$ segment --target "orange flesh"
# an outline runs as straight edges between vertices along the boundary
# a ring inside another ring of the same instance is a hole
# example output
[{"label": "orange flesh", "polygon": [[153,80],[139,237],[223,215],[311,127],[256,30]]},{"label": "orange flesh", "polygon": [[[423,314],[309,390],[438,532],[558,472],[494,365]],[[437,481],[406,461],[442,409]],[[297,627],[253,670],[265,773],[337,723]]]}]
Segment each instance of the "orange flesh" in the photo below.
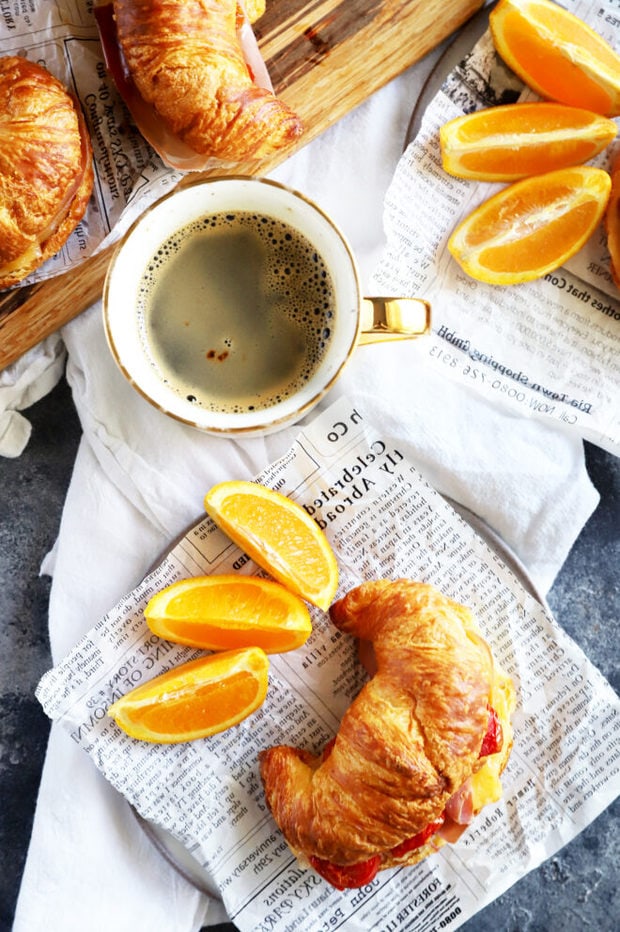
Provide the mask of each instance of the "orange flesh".
[{"label": "orange flesh", "polygon": [[592,121],[593,112],[551,103],[535,103],[498,106],[479,111],[475,115],[475,119],[469,125],[471,131],[462,133],[464,140],[478,140],[484,141],[491,135],[509,134],[518,128],[520,133],[538,133],[555,130],[577,129],[588,126]]},{"label": "orange flesh", "polygon": [[108,714],[131,737],[146,741],[162,743],[177,743],[210,736],[237,724],[258,708],[265,698],[268,686],[268,657],[261,649],[253,648],[225,651],[187,662],[160,675],[131,691],[109,707]]},{"label": "orange flesh", "polygon": [[208,577],[197,577],[173,583],[152,598],[145,609],[145,616],[150,629],[156,634],[169,640],[213,650],[221,650],[257,646],[270,653],[290,650],[303,644],[310,635],[312,628],[309,612],[303,601],[279,583],[257,577],[226,575],[216,575]]},{"label": "orange flesh", "polygon": [[618,73],[620,59],[608,43],[580,19],[555,3],[549,6],[533,3],[530,8],[531,21],[518,10],[501,3],[491,15],[491,29],[498,52],[506,62],[528,85],[542,96],[611,116],[619,111],[618,82],[611,79],[616,91],[604,87],[609,78],[601,74],[597,80],[595,71]]},{"label": "orange flesh", "polygon": [[572,209],[569,213],[559,216],[545,225],[544,234],[540,229],[534,229],[530,235],[511,241],[500,246],[494,246],[482,251],[479,256],[479,260],[483,265],[498,271],[519,271],[544,266],[556,260],[558,255],[558,242],[571,242],[576,227],[589,230],[592,223],[596,222],[597,206],[593,201]]},{"label": "orange flesh", "polygon": [[571,145],[563,147],[562,158],[556,162],[553,152],[543,143],[540,147],[516,154],[511,147],[501,147],[473,154],[464,154],[461,158],[461,165],[469,170],[491,173],[497,171],[500,164],[506,174],[517,172],[526,175],[533,175],[543,170],[552,168],[557,164],[577,163],[587,161],[594,155],[592,144],[577,141]]},{"label": "orange flesh", "polygon": [[[567,59],[560,48],[556,46],[551,48],[521,16],[515,15],[507,18],[506,29],[513,29],[512,50],[517,62],[528,70],[528,82],[533,81],[542,95],[561,100],[565,98],[568,87],[572,105],[591,109],[600,113],[606,113],[610,105],[609,95],[577,66]],[[518,21],[514,26],[510,24],[513,18]],[[573,41],[567,36],[566,42]]]},{"label": "orange flesh", "polygon": [[247,671],[241,671],[222,680],[194,687],[189,691],[182,691],[174,697],[157,700],[149,707],[140,707],[128,710],[127,716],[129,720],[154,733],[166,735],[197,731],[219,725],[234,719],[239,712],[254,703],[258,692],[258,684],[255,676]]},{"label": "orange flesh", "polygon": [[309,632],[282,629],[275,626],[273,630],[242,623],[235,624],[227,620],[216,626],[203,622],[188,622],[176,619],[166,625],[168,639],[188,644],[199,644],[213,650],[242,648],[251,644],[260,647],[268,653],[284,652],[302,645],[307,639]]},{"label": "orange flesh", "polygon": [[245,624],[249,618],[258,618],[275,626],[285,622],[288,616],[285,601],[271,597],[262,591],[260,585],[252,586],[231,583],[223,587],[216,587],[202,591],[198,588],[192,591],[188,589],[183,593],[170,599],[167,605],[167,615],[172,616],[180,614],[185,617],[202,618],[207,610],[213,622],[219,617],[224,625]]},{"label": "orange flesh", "polygon": [[338,566],[335,554],[323,532],[302,507],[283,494],[256,483],[240,480],[231,480],[212,487],[205,497],[205,510],[227,535],[273,577],[298,596],[325,610],[329,607],[338,585]]},{"label": "orange flesh", "polygon": [[[560,265],[583,245],[603,216],[609,196],[610,180],[607,173],[598,169],[582,167],[538,175],[509,186],[480,206],[456,229],[449,241],[450,252],[470,275],[483,281],[508,284],[536,277]],[[510,279],[495,278],[506,274]]]},{"label": "orange flesh", "polygon": [[540,102],[508,105],[489,108],[449,121],[439,130],[443,165],[448,172],[460,177],[477,177],[481,180],[509,180],[584,163],[603,150],[616,137],[618,128],[614,121],[590,111],[551,102]]},{"label": "orange flesh", "polygon": [[[269,541],[271,548],[270,557],[274,562],[274,566],[279,568],[286,564],[294,579],[302,582],[311,581],[314,589],[320,588],[328,581],[323,561],[313,559],[316,552],[315,539],[307,528],[292,515],[279,509],[268,501],[241,496],[230,496],[222,510],[222,518],[232,528],[251,527],[256,541]],[[256,558],[262,554],[250,536],[245,544],[251,555]]]}]

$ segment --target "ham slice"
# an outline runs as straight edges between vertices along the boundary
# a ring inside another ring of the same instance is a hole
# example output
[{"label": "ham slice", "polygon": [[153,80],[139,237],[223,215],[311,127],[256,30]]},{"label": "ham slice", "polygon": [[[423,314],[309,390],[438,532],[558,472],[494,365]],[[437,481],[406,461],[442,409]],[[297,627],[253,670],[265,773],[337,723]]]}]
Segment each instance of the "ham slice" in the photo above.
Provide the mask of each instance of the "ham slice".
[{"label": "ham slice", "polygon": [[474,816],[472,790],[470,780],[467,780],[460,788],[448,801],[445,808],[446,815],[454,822],[464,825],[470,824]]}]

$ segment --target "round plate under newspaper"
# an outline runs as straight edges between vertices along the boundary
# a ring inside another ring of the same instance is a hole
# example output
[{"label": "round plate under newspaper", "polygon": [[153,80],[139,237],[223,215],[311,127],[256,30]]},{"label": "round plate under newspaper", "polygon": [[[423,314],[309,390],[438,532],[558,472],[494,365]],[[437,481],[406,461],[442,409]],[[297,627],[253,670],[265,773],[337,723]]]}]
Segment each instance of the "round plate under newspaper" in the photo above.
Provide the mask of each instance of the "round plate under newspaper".
[{"label": "round plate under newspaper", "polygon": [[447,47],[428,76],[413,109],[406,134],[404,148],[408,146],[417,134],[425,111],[449,74],[470,51],[489,26],[489,13],[495,4],[494,2],[486,5],[473,16]]},{"label": "round plate under newspaper", "polygon": [[[221,903],[218,892],[211,879],[203,867],[182,844],[168,832],[159,826],[143,818],[135,809],[131,808],[132,813],[140,826],[154,846],[169,864],[186,880],[194,887],[211,898]],[[221,921],[226,921],[226,917],[222,914]]]},{"label": "round plate under newspaper", "polygon": [[[142,818],[136,811],[131,809],[139,824],[158,851],[190,884],[216,901],[224,909],[212,879],[201,865],[184,846],[164,829]],[[488,524],[468,509],[447,497],[449,503],[503,561],[512,571],[526,591],[548,609],[544,594],[538,588],[521,561]],[[221,922],[227,921],[223,912]]]}]

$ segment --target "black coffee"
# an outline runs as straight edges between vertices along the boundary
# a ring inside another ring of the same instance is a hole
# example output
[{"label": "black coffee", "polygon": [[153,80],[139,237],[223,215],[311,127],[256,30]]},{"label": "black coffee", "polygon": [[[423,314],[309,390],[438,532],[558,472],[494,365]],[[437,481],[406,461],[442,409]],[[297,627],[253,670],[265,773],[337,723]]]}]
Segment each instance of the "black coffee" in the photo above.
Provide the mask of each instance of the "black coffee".
[{"label": "black coffee", "polygon": [[223,412],[241,412],[270,407],[301,389],[322,362],[333,329],[334,301],[332,281],[322,258],[305,237],[285,223],[250,211],[209,215],[180,229],[163,244],[151,260],[140,284],[140,308],[144,338],[151,361],[171,387],[183,396],[208,409]]}]

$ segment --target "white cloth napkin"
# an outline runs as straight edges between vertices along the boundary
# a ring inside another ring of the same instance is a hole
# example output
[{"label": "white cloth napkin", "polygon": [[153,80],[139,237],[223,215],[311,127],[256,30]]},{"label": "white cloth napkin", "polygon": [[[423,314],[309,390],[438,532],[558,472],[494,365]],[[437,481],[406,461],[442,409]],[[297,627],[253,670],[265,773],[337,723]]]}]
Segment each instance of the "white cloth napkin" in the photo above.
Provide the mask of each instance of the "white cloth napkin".
[{"label": "white cloth napkin", "polygon": [[27,445],[32,430],[30,422],[20,412],[46,395],[57,383],[62,376],[65,364],[65,350],[59,333],[49,337],[25,354],[12,365],[0,371],[0,456],[12,458],[19,456]]},{"label": "white cloth napkin", "polygon": [[[67,372],[84,432],[63,515],[58,541],[42,570],[53,575],[50,611],[52,657],[57,661],[121,595],[133,587],[177,535],[201,514],[203,495],[213,483],[226,478],[250,478],[287,449],[296,430],[238,442],[209,437],[164,417],[129,387],[115,367],[105,343],[98,304],[63,329],[68,355]],[[517,419],[447,382],[423,364],[414,343],[359,348],[338,386],[412,459],[431,483],[485,519],[517,553],[542,591],[547,590],[598,499],[586,473],[581,441],[533,421]],[[15,932],[46,928],[51,932],[160,930],[188,932],[223,919],[220,909],[178,876],[146,839],[127,806],[65,734],[53,726],[17,912]],[[399,158],[409,117],[423,80],[437,56],[437,52],[396,80],[274,172],[273,176],[311,196],[335,218],[349,238],[358,257],[366,286],[383,243],[381,221],[383,198]]]}]

